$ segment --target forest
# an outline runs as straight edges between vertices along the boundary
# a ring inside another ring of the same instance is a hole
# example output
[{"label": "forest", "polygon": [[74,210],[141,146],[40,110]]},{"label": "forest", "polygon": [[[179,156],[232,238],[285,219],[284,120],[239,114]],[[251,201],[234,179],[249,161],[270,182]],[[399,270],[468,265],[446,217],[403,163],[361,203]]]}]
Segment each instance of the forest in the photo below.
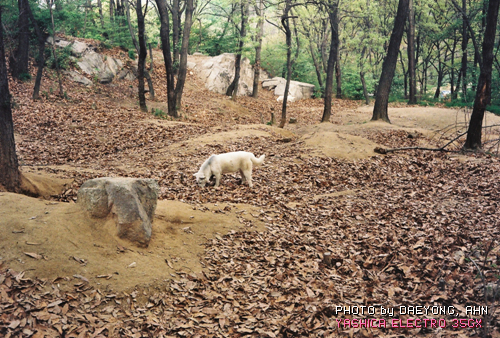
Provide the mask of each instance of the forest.
[{"label": "forest", "polygon": [[[500,337],[500,36],[498,18],[500,0],[251,0],[0,0],[0,337]],[[249,151],[251,185],[241,166],[219,177],[212,171],[201,185],[198,179],[216,154]],[[133,238],[119,208],[130,214],[136,200],[147,229]],[[232,62],[218,76],[227,85],[218,91],[207,85],[223,55]],[[290,90],[297,82],[314,85],[312,96],[295,100]],[[279,77],[284,90],[279,95],[262,84]],[[105,197],[94,197],[94,183],[103,179]],[[140,187],[113,190],[112,184],[127,181]],[[89,200],[105,211],[104,217],[86,207]]]}]

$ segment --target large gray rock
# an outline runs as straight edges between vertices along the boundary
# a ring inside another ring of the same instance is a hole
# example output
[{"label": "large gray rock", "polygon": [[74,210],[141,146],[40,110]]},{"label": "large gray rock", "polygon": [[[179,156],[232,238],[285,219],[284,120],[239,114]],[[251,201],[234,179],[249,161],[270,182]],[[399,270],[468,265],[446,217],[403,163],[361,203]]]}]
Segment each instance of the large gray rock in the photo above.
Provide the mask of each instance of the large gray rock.
[{"label": "large gray rock", "polygon": [[[315,86],[311,84],[295,81],[290,81],[289,95],[293,96],[295,100],[305,99],[313,97]],[[274,89],[274,94],[277,96],[284,96],[285,89],[286,83],[286,79],[280,77],[276,77],[271,79],[262,81],[262,87],[270,90]]]},{"label": "large gray rock", "polygon": [[[222,94],[226,94],[227,89],[234,79],[235,65],[235,54],[225,53],[218,56],[210,58],[197,67],[198,75],[205,83],[205,87],[210,90]],[[241,63],[240,77],[237,95],[241,96],[245,94],[247,96],[252,94],[253,80],[254,72],[248,58],[242,58]]]},{"label": "large gray rock", "polygon": [[75,71],[66,71],[65,73],[72,81],[83,84],[87,86],[91,86],[93,82],[82,75]]},{"label": "large gray rock", "polygon": [[85,55],[77,64],[83,72],[89,75],[97,75],[99,82],[104,83],[110,83],[121,69],[122,69],[123,65],[122,61],[109,57],[103,57],[103,55],[94,52],[90,52]]},{"label": "large gray rock", "polygon": [[127,240],[140,247],[148,247],[152,232],[152,224],[157,203],[159,187],[156,181],[152,179],[116,178],[105,177],[86,181],[79,189],[77,202],[93,217],[98,218],[105,218],[112,214],[116,224],[116,234],[119,238]]}]

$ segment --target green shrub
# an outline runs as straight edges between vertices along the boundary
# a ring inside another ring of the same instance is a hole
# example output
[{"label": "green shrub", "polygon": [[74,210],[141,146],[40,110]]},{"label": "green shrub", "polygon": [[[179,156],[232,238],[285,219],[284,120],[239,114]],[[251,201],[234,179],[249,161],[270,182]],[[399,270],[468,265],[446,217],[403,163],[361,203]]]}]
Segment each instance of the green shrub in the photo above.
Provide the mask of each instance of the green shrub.
[{"label": "green shrub", "polygon": [[135,60],[136,58],[136,54],[134,50],[130,49],[129,51],[128,49],[128,55],[130,59]]}]

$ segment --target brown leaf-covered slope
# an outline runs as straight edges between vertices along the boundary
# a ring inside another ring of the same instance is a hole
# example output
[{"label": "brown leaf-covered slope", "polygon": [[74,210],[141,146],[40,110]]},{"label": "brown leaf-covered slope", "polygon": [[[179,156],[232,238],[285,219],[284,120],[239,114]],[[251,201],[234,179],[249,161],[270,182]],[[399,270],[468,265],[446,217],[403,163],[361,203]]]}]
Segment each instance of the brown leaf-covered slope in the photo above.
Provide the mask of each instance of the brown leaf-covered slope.
[{"label": "brown leaf-covered slope", "polygon": [[[468,337],[480,334],[480,328],[454,328],[453,318],[481,318],[485,327],[487,318],[464,313],[466,307],[486,305],[476,263],[484,274],[486,283],[495,282],[498,275],[500,218],[500,161],[487,155],[465,159],[438,153],[410,152],[402,155],[392,154],[353,161],[324,157],[309,157],[300,138],[294,137],[284,141],[283,135],[262,126],[267,136],[243,136],[226,141],[203,143],[188,152],[186,142],[204,135],[238,130],[240,124],[257,124],[269,121],[271,108],[278,112],[279,106],[270,94],[263,91],[261,99],[240,98],[237,103],[205,90],[194,75],[189,75],[181,122],[159,120],[138,110],[134,84],[124,82],[92,89],[67,84],[68,101],[50,94],[51,81],[44,80],[45,98],[38,102],[30,102],[30,83],[10,83],[16,106],[14,112],[18,151],[23,166],[75,179],[73,190],[54,198],[73,201],[78,186],[86,179],[104,175],[158,178],[162,199],[173,199],[193,204],[226,202],[252,204],[261,210],[253,215],[266,224],[266,232],[231,232],[208,241],[201,261],[206,268],[202,274],[183,273],[155,289],[144,288],[111,294],[75,277],[74,291],[62,292],[54,280],[29,279],[0,264],[0,335],[7,337],[288,337],[387,337]],[[265,163],[253,172],[254,189],[241,185],[239,175],[225,175],[220,189],[196,187],[191,175],[209,154],[243,149],[267,156]],[[321,101],[307,100],[292,104],[290,112],[303,125],[316,123],[321,118]],[[416,141],[400,130],[379,131],[366,136],[387,147],[412,146]],[[394,328],[390,323],[393,318],[446,319],[446,327]],[[400,312],[400,306],[436,306],[455,310],[444,314],[410,315]],[[158,100],[147,104],[160,110],[165,100],[163,68],[157,63],[154,75]],[[347,327],[344,319],[386,319],[388,328]],[[337,307],[372,306],[376,311],[375,315],[346,314]],[[499,312],[490,306],[489,327],[497,337]],[[338,100],[335,104],[336,113],[354,110],[358,103]],[[395,310],[394,317],[380,314],[381,307]],[[331,253],[331,263],[324,261],[325,253]],[[493,240],[492,250],[485,254]]]}]

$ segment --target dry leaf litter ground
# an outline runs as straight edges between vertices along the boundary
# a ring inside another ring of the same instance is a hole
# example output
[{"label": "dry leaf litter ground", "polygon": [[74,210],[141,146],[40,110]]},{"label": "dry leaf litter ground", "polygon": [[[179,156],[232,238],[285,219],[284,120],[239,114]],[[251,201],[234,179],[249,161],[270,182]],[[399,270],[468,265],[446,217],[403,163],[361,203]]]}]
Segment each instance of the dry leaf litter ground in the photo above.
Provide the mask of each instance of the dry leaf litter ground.
[{"label": "dry leaf litter ground", "polygon": [[[92,89],[65,82],[68,99],[61,99],[51,92],[57,87],[53,80],[43,79],[44,98],[36,103],[30,100],[32,83],[10,82],[15,104],[14,119],[18,152],[22,169],[33,188],[49,197],[43,200],[0,191],[0,335],[7,337],[241,337],[286,337],[297,336],[322,337],[469,337],[479,335],[480,328],[452,328],[454,318],[470,318],[465,307],[485,305],[481,280],[470,255],[485,275],[486,283],[495,282],[500,258],[498,245],[499,225],[499,162],[497,158],[413,151],[379,156],[372,151],[376,146],[393,147],[438,144],[435,133],[463,118],[463,113],[441,108],[402,107],[389,109],[393,125],[369,122],[371,109],[349,100],[335,100],[332,123],[317,125],[322,113],[321,100],[303,100],[290,105],[290,115],[299,121],[282,130],[260,123],[269,121],[271,111],[279,118],[280,107],[271,93],[263,91],[260,99],[240,98],[235,103],[223,96],[206,91],[195,75],[189,75],[181,119],[173,122],[137,110],[136,83],[120,82],[105,86],[95,84]],[[111,237],[112,224],[88,220],[74,203],[78,187],[87,179],[102,176],[148,177],[158,179],[161,191],[150,247],[141,251]],[[196,187],[192,175],[210,154],[241,150],[267,155],[264,165],[254,170],[254,189],[241,185],[238,175],[225,175],[220,189]],[[448,324],[443,328],[386,328],[344,327],[346,318],[393,320],[441,318]],[[399,313],[400,306],[453,306],[457,315],[411,315]],[[164,69],[158,59],[153,76],[157,98],[147,106],[165,111]],[[375,315],[354,315],[336,311],[337,307],[372,306],[378,310]],[[490,307],[489,325],[492,336],[498,337],[498,310]],[[395,309],[395,317],[381,315],[379,308]],[[114,49],[105,53],[125,58],[125,53]],[[323,263],[324,253],[331,253],[332,264]],[[494,124],[497,118],[488,113],[488,122]],[[483,257],[491,242],[494,249]]]}]

